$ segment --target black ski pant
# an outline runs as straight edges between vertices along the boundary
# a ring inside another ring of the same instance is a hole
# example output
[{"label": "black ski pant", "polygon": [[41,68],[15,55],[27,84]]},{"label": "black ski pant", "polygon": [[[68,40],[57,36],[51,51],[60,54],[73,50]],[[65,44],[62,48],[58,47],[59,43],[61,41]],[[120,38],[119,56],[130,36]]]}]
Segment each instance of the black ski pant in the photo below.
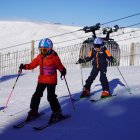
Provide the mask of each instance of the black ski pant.
[{"label": "black ski pant", "polygon": [[50,84],[38,83],[36,89],[36,90],[31,99],[30,108],[33,110],[38,111],[40,102],[41,101],[41,97],[43,97],[43,93],[47,86],[47,100],[49,101],[51,108],[53,112],[57,112],[57,111],[61,110],[61,108],[57,98],[57,94],[56,96],[55,91],[56,85],[52,84]]},{"label": "black ski pant", "polygon": [[92,84],[99,72],[100,72],[100,80],[102,87],[103,91],[109,91],[109,85],[108,80],[106,76],[107,68],[106,66],[97,68],[98,67],[94,66],[93,67],[91,71],[90,75],[86,81],[86,84],[84,86],[85,88],[90,90],[90,88]]}]

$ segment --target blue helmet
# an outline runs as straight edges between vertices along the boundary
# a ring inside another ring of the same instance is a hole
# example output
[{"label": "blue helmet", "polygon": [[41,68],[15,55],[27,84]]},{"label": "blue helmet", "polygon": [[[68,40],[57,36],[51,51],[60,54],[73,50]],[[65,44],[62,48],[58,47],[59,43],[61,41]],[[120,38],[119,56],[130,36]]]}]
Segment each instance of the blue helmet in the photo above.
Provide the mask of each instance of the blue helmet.
[{"label": "blue helmet", "polygon": [[100,45],[100,46],[104,45],[104,40],[101,38],[98,37],[94,39],[94,45]]},{"label": "blue helmet", "polygon": [[41,39],[39,43],[39,46],[37,47],[47,49],[52,49],[53,47],[53,42],[48,38],[44,38],[46,39]]}]

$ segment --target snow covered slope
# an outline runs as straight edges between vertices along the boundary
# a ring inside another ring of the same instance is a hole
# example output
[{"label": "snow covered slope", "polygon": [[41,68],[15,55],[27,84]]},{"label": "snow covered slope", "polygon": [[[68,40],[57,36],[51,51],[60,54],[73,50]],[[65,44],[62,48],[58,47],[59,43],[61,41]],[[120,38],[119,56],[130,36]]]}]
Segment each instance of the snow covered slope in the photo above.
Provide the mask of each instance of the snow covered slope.
[{"label": "snow covered slope", "polygon": [[[118,95],[114,97],[100,102],[92,103],[91,104],[90,99],[83,99],[77,102],[74,102],[77,111],[74,111],[72,106],[66,86],[65,82],[58,77],[59,81],[57,87],[56,93],[62,107],[63,113],[69,113],[72,115],[70,119],[66,120],[42,131],[37,132],[32,129],[32,126],[36,126],[48,121],[51,113],[49,105],[46,99],[46,93],[45,91],[40,106],[40,111],[44,111],[45,115],[21,129],[13,129],[13,125],[23,119],[27,114],[29,107],[31,97],[35,90],[36,86],[37,77],[38,73],[34,72],[29,72],[20,76],[16,86],[5,113],[2,110],[14,83],[17,75],[10,75],[4,76],[0,78],[0,139],[3,140],[8,140],[12,138],[14,140],[28,140],[32,139],[37,140],[96,140],[105,140],[103,139],[112,140],[140,140],[140,110],[139,112],[140,105],[140,93],[139,95],[140,87],[140,67],[119,67],[119,68],[128,84],[131,89],[132,94],[129,93],[124,86],[125,84],[121,76],[116,67],[109,67],[107,74],[110,86],[111,92]],[[80,96],[80,92],[82,88],[81,80],[80,69],[69,70],[66,78],[73,98],[77,98]],[[93,84],[91,89],[92,93],[91,99],[98,99],[101,94],[101,87],[98,76]],[[91,71],[92,70],[88,68],[83,70],[83,77],[85,81]]]},{"label": "snow covered slope", "polygon": [[[16,45],[21,44],[28,43],[26,42],[31,42],[31,40],[39,40],[43,38],[48,37],[56,36],[58,35],[67,33],[81,29],[80,27],[67,26],[58,24],[40,23],[35,22],[31,22],[25,21],[26,22],[20,21],[0,21],[0,48],[5,48]],[[68,34],[56,37],[53,37],[52,39],[54,43],[54,44],[60,42],[72,39],[74,39],[86,34],[83,32],[76,32],[74,33]],[[72,45],[73,43],[76,44],[83,41],[82,39],[77,39],[77,40],[66,42],[59,44],[55,44],[58,46],[63,46]],[[14,50],[20,49],[26,46],[32,46],[29,44],[25,44],[27,45],[16,46],[15,48],[11,48],[11,50],[16,49]],[[6,51],[4,50],[3,50],[1,51]]]}]

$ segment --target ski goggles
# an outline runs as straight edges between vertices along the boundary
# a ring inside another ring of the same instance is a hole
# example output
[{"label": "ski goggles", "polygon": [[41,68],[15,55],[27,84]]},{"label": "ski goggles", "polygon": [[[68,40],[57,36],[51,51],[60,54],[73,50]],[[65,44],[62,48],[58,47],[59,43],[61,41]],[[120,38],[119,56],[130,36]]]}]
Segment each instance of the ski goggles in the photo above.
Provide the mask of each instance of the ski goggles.
[{"label": "ski goggles", "polygon": [[95,47],[93,48],[101,48],[101,45],[97,44],[93,46]]},{"label": "ski goggles", "polygon": [[49,51],[51,49],[43,48],[39,48],[40,53],[45,53]]}]

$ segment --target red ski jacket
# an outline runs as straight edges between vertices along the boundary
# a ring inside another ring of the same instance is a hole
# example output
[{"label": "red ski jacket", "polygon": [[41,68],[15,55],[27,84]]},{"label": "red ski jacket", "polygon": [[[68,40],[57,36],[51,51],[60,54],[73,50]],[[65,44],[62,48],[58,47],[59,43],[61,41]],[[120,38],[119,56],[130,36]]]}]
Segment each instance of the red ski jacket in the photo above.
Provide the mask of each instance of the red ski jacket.
[{"label": "red ski jacket", "polygon": [[60,59],[55,51],[51,51],[53,52],[49,55],[45,57],[44,57],[40,54],[35,58],[34,58],[32,62],[28,64],[25,64],[26,68],[24,69],[29,70],[36,68],[38,65],[40,69],[40,73],[38,77],[38,83],[54,84],[57,84],[57,69],[61,72],[63,70],[64,66],[62,64]]}]

